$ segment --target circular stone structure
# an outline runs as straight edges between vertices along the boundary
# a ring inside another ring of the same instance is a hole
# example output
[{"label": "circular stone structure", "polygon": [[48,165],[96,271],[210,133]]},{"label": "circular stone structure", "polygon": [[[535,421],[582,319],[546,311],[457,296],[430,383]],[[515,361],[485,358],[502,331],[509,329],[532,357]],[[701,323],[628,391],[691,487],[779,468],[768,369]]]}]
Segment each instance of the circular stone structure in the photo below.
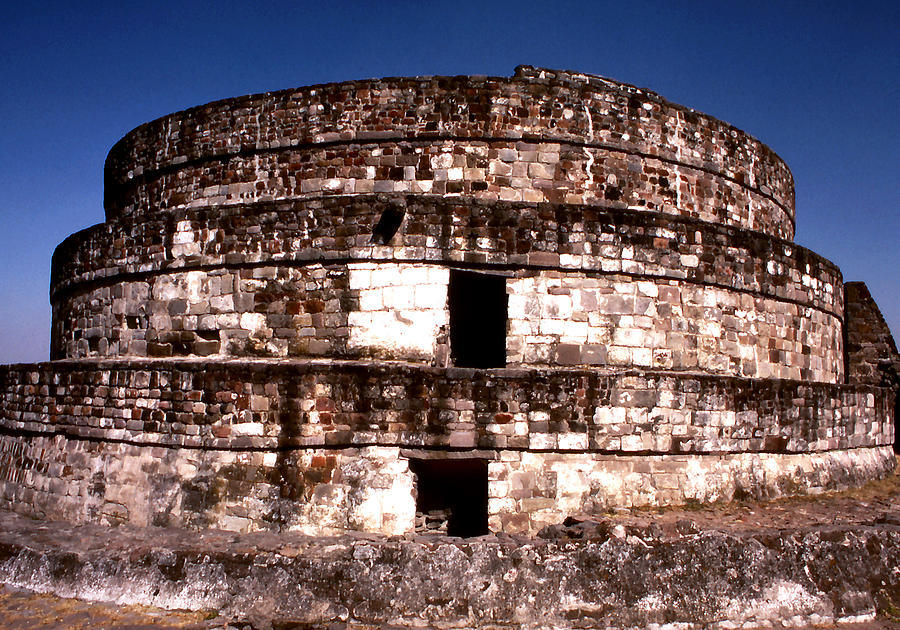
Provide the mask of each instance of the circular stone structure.
[{"label": "circular stone structure", "polygon": [[427,530],[466,536],[494,532],[533,533],[568,516],[616,508],[767,497],[845,487],[892,471],[895,391],[883,367],[896,359],[896,346],[863,284],[852,292],[855,321],[848,321],[841,273],[833,263],[794,243],[794,184],[788,167],[765,145],[732,126],[636,87],[595,76],[522,66],[510,77],[419,77],[353,81],[229,99],[164,117],[133,130],[111,149],[105,170],[105,222],[67,238],[53,256],[51,363],[3,367],[0,460],[4,502],[25,513],[74,520],[235,529],[286,528],[322,534],[356,529],[395,535]]}]

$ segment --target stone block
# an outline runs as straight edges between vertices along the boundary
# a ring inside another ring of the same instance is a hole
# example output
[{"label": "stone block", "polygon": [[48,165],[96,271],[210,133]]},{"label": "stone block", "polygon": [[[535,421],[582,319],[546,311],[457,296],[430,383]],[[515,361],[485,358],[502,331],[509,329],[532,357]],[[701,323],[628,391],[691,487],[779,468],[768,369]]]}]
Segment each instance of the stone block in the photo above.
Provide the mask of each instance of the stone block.
[{"label": "stone block", "polygon": [[558,344],[556,347],[556,360],[555,362],[561,365],[576,365],[582,363],[582,350],[581,346],[573,344]]}]

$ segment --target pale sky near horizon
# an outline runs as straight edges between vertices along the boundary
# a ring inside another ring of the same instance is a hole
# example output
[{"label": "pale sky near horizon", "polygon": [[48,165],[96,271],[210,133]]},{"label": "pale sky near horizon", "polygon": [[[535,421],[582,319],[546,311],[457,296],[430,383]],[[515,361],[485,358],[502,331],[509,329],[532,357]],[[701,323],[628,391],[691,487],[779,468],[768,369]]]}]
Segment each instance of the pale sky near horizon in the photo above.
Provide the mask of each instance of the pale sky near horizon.
[{"label": "pale sky near horizon", "polygon": [[570,69],[609,77],[648,88],[668,99],[725,120],[765,142],[786,161],[794,174],[797,196],[797,242],[840,265],[845,280],[865,280],[896,336],[900,337],[900,203],[898,199],[900,125],[900,2],[571,2],[481,2],[425,3],[416,1],[255,3],[223,1],[215,2],[93,3],[9,3],[0,10],[0,117],[0,363],[43,361],[49,356],[50,313],[48,287],[52,249],[69,234],[102,221],[103,160],[110,147],[129,130],[156,117],[221,98],[318,83],[382,76],[479,74],[509,76],[518,64]]}]

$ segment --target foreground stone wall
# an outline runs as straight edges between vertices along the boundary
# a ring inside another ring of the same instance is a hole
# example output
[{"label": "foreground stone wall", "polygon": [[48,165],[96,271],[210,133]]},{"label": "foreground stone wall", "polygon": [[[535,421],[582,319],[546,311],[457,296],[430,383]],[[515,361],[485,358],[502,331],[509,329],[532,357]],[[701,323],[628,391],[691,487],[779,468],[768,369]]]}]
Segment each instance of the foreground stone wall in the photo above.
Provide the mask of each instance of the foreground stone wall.
[{"label": "foreground stone wall", "polygon": [[59,523],[44,523],[0,513],[0,581],[33,590],[86,599],[220,612],[218,621],[263,620],[277,627],[408,628],[434,627],[677,628],[692,630],[744,627],[831,627],[834,623],[867,622],[867,627],[890,626],[900,594],[900,531],[890,511],[885,522],[828,524],[787,529],[753,528],[740,532],[695,527],[689,519],[679,532],[663,531],[655,522],[622,526],[608,520],[577,525],[548,540],[498,536],[463,541],[436,537],[373,540],[373,536],[311,537],[294,534],[248,534],[208,531],[201,536],[185,535],[183,530],[77,527]]}]

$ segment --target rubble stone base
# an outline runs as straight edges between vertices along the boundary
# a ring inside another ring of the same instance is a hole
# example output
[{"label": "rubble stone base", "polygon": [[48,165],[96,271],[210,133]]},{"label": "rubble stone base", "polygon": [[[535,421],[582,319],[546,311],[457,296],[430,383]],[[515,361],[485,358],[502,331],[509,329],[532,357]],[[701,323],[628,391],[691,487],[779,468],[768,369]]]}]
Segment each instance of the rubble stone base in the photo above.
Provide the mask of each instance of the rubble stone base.
[{"label": "rubble stone base", "polygon": [[893,524],[813,527],[802,530],[766,531],[735,535],[716,531],[695,531],[668,537],[619,526],[606,535],[582,539],[533,540],[491,536],[465,541],[435,536],[389,539],[360,534],[331,538],[265,533],[238,535],[212,531],[188,535],[183,530],[124,526],[115,529],[33,521],[0,512],[0,582],[67,597],[219,612],[221,616],[264,621],[280,628],[312,623],[315,627],[564,628],[683,628],[790,627],[873,620],[879,612],[889,613],[900,592],[900,527]]}]

